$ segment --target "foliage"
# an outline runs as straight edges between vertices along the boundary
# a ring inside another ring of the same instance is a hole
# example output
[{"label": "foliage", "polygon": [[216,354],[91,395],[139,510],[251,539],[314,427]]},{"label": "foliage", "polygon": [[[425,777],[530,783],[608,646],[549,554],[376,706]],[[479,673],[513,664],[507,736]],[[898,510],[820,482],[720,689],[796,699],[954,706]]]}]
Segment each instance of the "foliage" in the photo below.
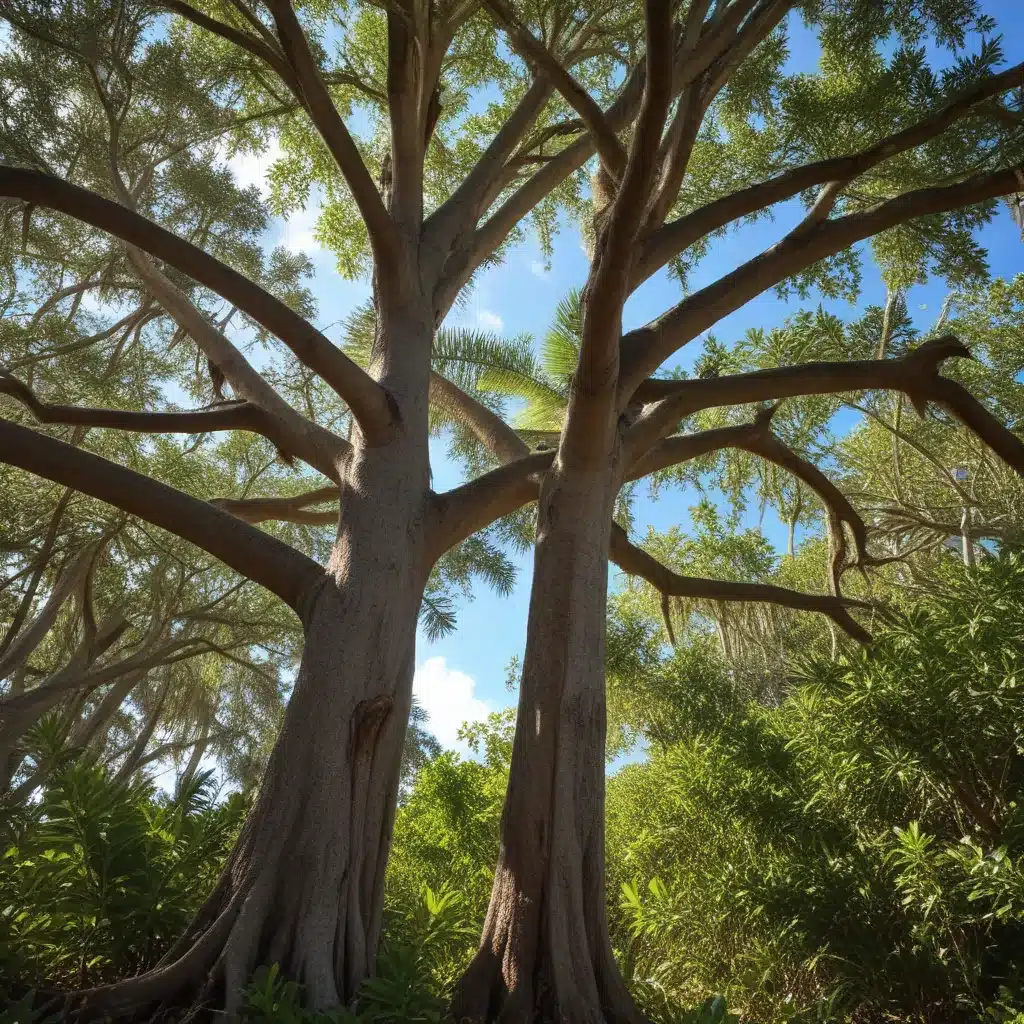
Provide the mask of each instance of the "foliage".
[{"label": "foliage", "polygon": [[83,986],[134,974],[154,965],[173,943],[212,886],[244,816],[245,802],[236,794],[219,803],[211,774],[198,775],[172,797],[157,793],[150,782],[115,783],[103,768],[78,762],[55,772],[39,800],[0,817],[3,858],[0,862],[0,973],[25,983]]},{"label": "foliage", "polygon": [[939,594],[886,628],[871,651],[807,660],[779,707],[725,700],[715,708],[703,676],[684,700],[715,713],[685,714],[675,742],[655,748],[648,763],[626,767],[609,785],[609,840],[612,876],[622,896],[616,932],[632,975],[662,987],[683,1003],[718,988],[758,1019],[826,1019],[854,1012],[917,1020],[967,1019],[986,1005],[1024,997],[1013,951],[1024,941],[1024,829],[1022,823],[1024,708],[1019,687],[1024,641],[1024,558],[1010,554],[967,570],[950,556],[941,570]]}]

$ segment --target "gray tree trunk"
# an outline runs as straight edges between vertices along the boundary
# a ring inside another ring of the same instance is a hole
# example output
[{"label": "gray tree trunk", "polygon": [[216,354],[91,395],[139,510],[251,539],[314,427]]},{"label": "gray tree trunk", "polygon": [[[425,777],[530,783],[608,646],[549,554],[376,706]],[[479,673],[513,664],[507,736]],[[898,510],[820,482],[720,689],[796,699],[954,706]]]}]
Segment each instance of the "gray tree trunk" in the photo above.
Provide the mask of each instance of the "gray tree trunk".
[{"label": "gray tree trunk", "polygon": [[604,817],[606,720],[604,662],[608,550],[617,479],[608,469],[591,473],[554,473],[547,479],[541,492],[533,589],[509,785],[503,817],[501,849],[481,947],[457,989],[452,1012],[459,1021],[568,1022],[575,1024],[642,1020],[626,990],[613,957],[607,927],[604,868]]},{"label": "gray tree trunk", "polygon": [[411,702],[417,620],[427,575],[426,528],[430,500],[426,402],[429,365],[425,357],[419,380],[388,380],[389,366],[380,371],[400,414],[403,429],[391,444],[368,449],[356,437],[354,455],[344,468],[339,526],[330,566],[304,602],[305,647],[296,682],[255,803],[213,894],[186,932],[152,973],[84,994],[83,1010],[118,1016],[161,1000],[207,999],[230,1015],[238,1011],[241,991],[259,965],[278,964],[283,974],[303,986],[306,1004],[318,1010],[350,1002],[373,967],[382,920],[384,875],[396,806],[403,744]]}]

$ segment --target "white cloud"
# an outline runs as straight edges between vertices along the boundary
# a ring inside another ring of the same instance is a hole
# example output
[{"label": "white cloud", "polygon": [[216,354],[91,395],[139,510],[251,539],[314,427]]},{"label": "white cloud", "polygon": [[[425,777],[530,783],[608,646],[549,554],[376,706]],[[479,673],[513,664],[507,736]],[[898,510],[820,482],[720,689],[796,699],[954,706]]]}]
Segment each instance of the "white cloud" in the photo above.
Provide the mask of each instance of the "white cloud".
[{"label": "white cloud", "polygon": [[504,326],[504,322],[501,316],[489,310],[483,309],[477,312],[477,322],[482,326],[486,328],[498,331],[502,330]]},{"label": "white cloud", "polygon": [[533,260],[530,265],[530,270],[533,275],[540,278],[543,278],[547,276],[548,270],[547,266],[541,261]]},{"label": "white cloud", "polygon": [[261,154],[246,154],[238,153],[226,159],[226,163],[232,171],[241,187],[256,185],[265,196],[269,194],[268,174],[271,166],[284,155],[276,138],[272,138],[266,149]]},{"label": "white cloud", "polygon": [[484,721],[491,709],[486,702],[474,696],[476,682],[470,675],[448,666],[446,658],[439,656],[428,659],[416,669],[413,686],[414,696],[428,714],[427,729],[434,734],[445,748],[465,750],[465,745],[458,740],[456,733],[465,721]]},{"label": "white cloud", "polygon": [[283,223],[279,244],[293,252],[304,252],[312,254],[322,248],[314,236],[314,230],[320,214],[320,205],[318,201],[310,200],[305,209],[293,211]]}]

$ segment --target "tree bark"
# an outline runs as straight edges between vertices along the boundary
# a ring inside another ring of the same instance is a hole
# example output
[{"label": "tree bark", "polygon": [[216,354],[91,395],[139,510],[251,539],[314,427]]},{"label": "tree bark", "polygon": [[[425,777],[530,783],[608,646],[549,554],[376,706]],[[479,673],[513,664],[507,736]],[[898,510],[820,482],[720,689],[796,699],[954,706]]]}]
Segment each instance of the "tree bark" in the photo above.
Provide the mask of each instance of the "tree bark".
[{"label": "tree bark", "polygon": [[300,604],[305,632],[304,653],[279,736],[268,763],[258,797],[214,892],[186,932],[153,972],[83,994],[79,1007],[86,1017],[131,1015],[157,1002],[183,1003],[203,999],[230,1015],[238,1012],[242,990],[258,966],[278,963],[283,975],[303,986],[306,1005],[320,1010],[352,1001],[361,982],[372,973],[382,916],[383,882],[397,797],[402,749],[411,701],[417,619],[428,568],[425,545],[429,489],[424,369],[423,408],[397,394],[404,423],[422,417],[424,430],[410,429],[390,444],[377,448],[358,445],[350,461],[341,467],[342,495],[338,533],[329,568],[311,587]]},{"label": "tree bark", "polygon": [[619,482],[611,466],[594,472],[555,470],[545,480],[541,492],[529,627],[510,776],[502,823],[501,850],[480,949],[457,987],[452,1010],[457,1021],[589,1023],[642,1021],[626,990],[613,957],[607,926],[604,869],[604,818],[606,721],[604,659],[608,551],[614,499]]}]

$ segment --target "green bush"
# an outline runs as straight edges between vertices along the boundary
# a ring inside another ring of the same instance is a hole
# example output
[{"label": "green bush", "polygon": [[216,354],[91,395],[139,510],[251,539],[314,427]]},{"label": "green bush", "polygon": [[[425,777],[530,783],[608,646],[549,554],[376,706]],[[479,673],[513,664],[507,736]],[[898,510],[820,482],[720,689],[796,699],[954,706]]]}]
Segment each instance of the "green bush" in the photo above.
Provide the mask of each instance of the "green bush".
[{"label": "green bush", "polygon": [[[1024,1001],[1020,953],[1024,939],[1024,560],[1015,556],[986,560],[972,573],[950,562],[942,570],[937,595],[882,631],[872,649],[802,665],[784,702],[774,709],[723,701],[719,717],[702,713],[699,724],[642,764],[628,767],[609,783],[610,892],[621,892],[615,934],[633,983],[657,985],[683,1004],[720,990],[758,1020],[843,1019],[846,1014],[915,1021],[977,1019],[1001,1001],[1012,1018]],[[701,675],[685,700],[705,707]]]},{"label": "green bush", "polygon": [[153,966],[180,934],[212,886],[244,816],[244,802],[237,795],[219,803],[209,774],[197,776],[173,798],[158,794],[151,784],[116,784],[102,768],[77,761],[57,771],[38,802],[3,814],[0,828],[0,976],[19,979],[22,983],[82,987],[132,975]]}]

